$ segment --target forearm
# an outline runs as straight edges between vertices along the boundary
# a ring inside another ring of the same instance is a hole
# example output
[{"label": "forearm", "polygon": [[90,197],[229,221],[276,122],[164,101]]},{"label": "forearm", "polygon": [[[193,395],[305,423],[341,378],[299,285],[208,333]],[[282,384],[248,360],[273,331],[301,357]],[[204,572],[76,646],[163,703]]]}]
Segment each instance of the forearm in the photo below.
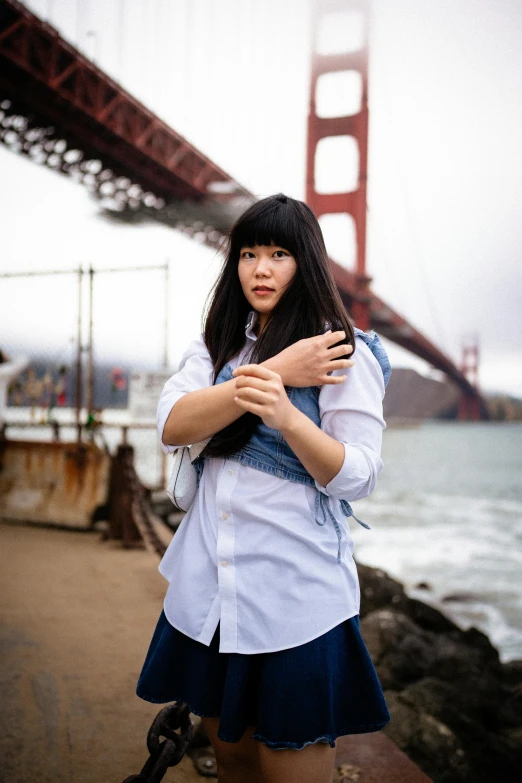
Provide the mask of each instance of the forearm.
[{"label": "forearm", "polygon": [[235,391],[236,379],[234,378],[228,381],[206,388],[195,390],[186,394],[177,401],[172,408],[164,426],[162,439],[164,444],[185,445],[196,443],[213,435],[241,416],[245,411],[233,401]]},{"label": "forearm", "polygon": [[[212,436],[244,414],[245,410],[234,402],[233,398],[236,391],[236,377],[227,381],[205,388],[195,390],[184,395],[173,406],[164,426],[162,439],[164,444],[183,445],[191,445]],[[265,362],[260,363],[279,373],[275,356]]]},{"label": "forearm", "polygon": [[280,430],[287,443],[305,468],[318,483],[325,487],[339,472],[344,462],[345,452],[344,445],[321,430],[314,422],[298,409],[295,407],[285,426]]}]

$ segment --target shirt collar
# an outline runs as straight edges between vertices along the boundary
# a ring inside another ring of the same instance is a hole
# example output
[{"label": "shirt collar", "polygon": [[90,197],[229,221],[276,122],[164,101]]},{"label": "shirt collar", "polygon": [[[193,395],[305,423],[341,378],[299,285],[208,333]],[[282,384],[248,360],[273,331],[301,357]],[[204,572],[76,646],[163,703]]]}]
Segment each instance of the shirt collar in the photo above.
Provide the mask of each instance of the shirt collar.
[{"label": "shirt collar", "polygon": [[254,327],[257,325],[258,315],[257,311],[251,310],[248,314],[246,321],[245,328],[245,335],[251,339],[257,340],[257,336],[254,331]]},{"label": "shirt collar", "polygon": [[[257,311],[251,309],[248,314],[245,325],[245,335],[251,339],[257,340],[257,336],[254,331],[254,327],[256,327],[258,319],[258,315]],[[325,332],[332,327],[331,323],[327,321],[325,324],[324,330]]]}]

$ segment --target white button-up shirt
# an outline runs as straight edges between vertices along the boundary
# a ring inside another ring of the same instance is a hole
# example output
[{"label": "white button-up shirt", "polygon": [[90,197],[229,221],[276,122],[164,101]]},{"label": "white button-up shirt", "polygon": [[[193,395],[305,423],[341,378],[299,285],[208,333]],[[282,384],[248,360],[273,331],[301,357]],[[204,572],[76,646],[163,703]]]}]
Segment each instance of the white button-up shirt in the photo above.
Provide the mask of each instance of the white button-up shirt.
[{"label": "white button-up shirt", "polygon": [[[385,388],[381,367],[364,341],[358,339],[354,365],[346,370],[336,370],[331,374],[348,374],[343,384],[322,384],[319,395],[321,429],[344,445],[345,457],[340,471],[325,487],[316,482],[316,487],[292,482],[225,458],[206,459],[196,498],[182,521],[158,567],[169,584],[164,601],[165,616],[176,629],[208,646],[220,621],[220,652],[257,653],[286,649],[311,641],[360,611],[360,591],[357,572],[352,555],[354,546],[349,526],[341,510],[340,498],[353,501],[370,495],[383,464],[380,456],[383,428],[382,402]],[[190,343],[181,360],[178,372],[167,381],[159,399],[157,419],[160,438],[172,406],[186,393],[212,385],[213,365],[202,336]],[[338,541],[334,526],[329,521],[324,527],[314,522],[316,488],[330,496],[330,506],[342,529],[341,564],[336,559]],[[247,321],[244,348],[229,362],[233,369],[241,364],[257,335],[253,332],[257,311],[251,310]],[[161,445],[166,453],[174,451],[177,445]]]}]

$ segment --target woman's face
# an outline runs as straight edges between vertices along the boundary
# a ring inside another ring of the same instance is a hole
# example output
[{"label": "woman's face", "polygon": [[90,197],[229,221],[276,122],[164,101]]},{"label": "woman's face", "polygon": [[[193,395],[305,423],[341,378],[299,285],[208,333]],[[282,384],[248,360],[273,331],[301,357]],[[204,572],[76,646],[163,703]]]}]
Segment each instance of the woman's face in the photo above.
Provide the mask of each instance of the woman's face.
[{"label": "woman's face", "polygon": [[[276,245],[251,247],[241,247],[238,265],[238,274],[244,295],[253,308],[259,313],[259,319],[260,331],[264,328],[268,315],[276,304],[294,276],[297,268],[297,263],[293,255],[283,247]],[[268,289],[263,294],[262,289]]]}]

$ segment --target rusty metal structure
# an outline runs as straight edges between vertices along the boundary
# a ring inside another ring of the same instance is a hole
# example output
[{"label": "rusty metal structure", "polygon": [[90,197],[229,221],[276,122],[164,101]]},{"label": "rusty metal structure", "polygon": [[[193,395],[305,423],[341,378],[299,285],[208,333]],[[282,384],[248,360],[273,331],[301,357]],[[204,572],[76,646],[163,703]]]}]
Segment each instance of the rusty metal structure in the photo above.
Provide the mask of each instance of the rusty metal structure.
[{"label": "rusty metal structure", "polygon": [[15,521],[53,524],[74,529],[90,529],[95,510],[106,502],[109,480],[111,457],[93,443],[82,444],[55,442],[41,442],[5,439],[0,437],[0,517]]},{"label": "rusty metal structure", "polygon": [[162,557],[174,534],[152,510],[149,500],[149,492],[141,483],[135,470],[133,446],[122,443],[113,457],[93,443],[31,441],[13,440],[0,436],[0,518],[13,521],[41,523],[79,530],[90,530],[97,519],[105,520],[108,525],[102,537],[121,541],[125,548],[146,548]]},{"label": "rusty metal structure", "polygon": [[[139,102],[61,37],[53,27],[39,19],[16,0],[0,0],[0,140],[8,147],[54,169],[73,176],[120,215],[148,214],[185,232],[204,244],[217,247],[237,216],[256,198]],[[333,274],[346,307],[361,328],[371,328],[441,371],[460,388],[467,402],[459,408],[460,417],[486,417],[486,409],[477,387],[455,362],[371,290],[366,270],[366,188],[368,145],[368,36],[369,4],[366,0],[326,0],[314,4],[314,31],[330,13],[357,13],[363,19],[363,42],[359,50],[337,55],[313,54],[308,134],[307,201],[318,216],[343,213],[354,218],[357,243],[357,259],[355,271],[331,261]],[[356,190],[332,194],[320,194],[315,185],[315,161],[318,142],[336,136],[350,136],[358,143],[359,177]],[[362,104],[356,114],[330,118],[316,115],[316,85],[323,75],[354,71],[362,82]]]}]

